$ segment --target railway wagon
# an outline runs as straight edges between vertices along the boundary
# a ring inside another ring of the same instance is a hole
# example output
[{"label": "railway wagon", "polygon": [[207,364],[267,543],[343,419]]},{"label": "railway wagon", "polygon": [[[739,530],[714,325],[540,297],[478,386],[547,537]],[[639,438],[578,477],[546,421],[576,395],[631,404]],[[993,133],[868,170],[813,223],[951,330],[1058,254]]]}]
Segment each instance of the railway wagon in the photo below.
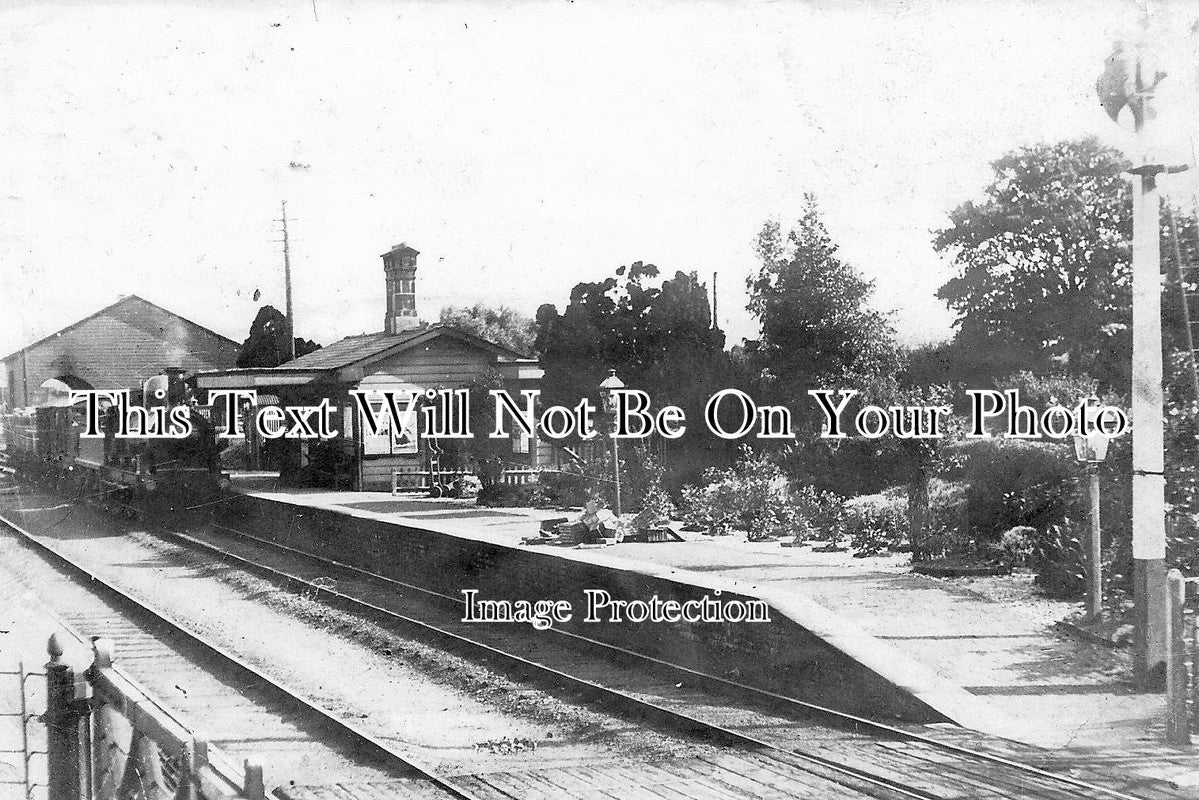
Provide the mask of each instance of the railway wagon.
[{"label": "railway wagon", "polygon": [[197,405],[179,370],[169,370],[150,378],[130,396],[140,398],[146,409],[187,405],[192,429],[188,437],[178,438],[117,436],[117,406],[110,406],[102,413],[102,437],[85,437],[85,407],[82,401],[72,403],[68,395],[54,395],[42,406],[20,409],[2,418],[8,464],[21,477],[67,491],[128,515],[184,510],[205,503],[227,484],[219,465],[220,448],[212,420],[212,407]]}]

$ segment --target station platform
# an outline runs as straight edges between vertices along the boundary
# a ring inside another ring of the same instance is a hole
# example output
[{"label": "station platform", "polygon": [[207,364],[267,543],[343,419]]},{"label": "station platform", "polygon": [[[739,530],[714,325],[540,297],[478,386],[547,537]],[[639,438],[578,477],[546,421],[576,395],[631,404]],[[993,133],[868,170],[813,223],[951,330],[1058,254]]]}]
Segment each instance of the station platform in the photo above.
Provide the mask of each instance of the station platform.
[{"label": "station platform", "polygon": [[597,568],[763,598],[809,632],[950,720],[971,729],[1053,750],[1084,763],[1119,765],[1137,773],[1199,788],[1199,753],[1193,748],[1172,748],[1163,743],[1164,696],[1138,692],[1132,687],[1130,653],[1067,637],[1053,627],[1074,605],[1009,601],[977,592],[965,582],[915,575],[896,557],[854,559],[847,553],[820,553],[807,548],[782,548],[778,542],[747,542],[744,538],[695,536],[686,541],[652,544],[626,543],[594,550],[520,543],[536,535],[542,519],[564,516],[560,511],[481,508],[471,501],[266,487],[261,482],[235,481],[236,490],[248,498],[352,518],[395,526],[394,536],[412,536],[420,530]]}]

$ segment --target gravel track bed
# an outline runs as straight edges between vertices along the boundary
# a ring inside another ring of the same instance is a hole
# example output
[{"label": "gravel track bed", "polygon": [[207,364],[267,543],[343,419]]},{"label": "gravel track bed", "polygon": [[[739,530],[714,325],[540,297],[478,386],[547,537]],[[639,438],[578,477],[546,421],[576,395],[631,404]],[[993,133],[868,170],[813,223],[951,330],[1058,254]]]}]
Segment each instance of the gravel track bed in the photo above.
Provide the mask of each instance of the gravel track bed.
[{"label": "gravel track bed", "polygon": [[[280,680],[292,685],[337,715],[349,719],[381,739],[434,765],[445,775],[628,759],[642,761],[720,752],[720,748],[644,727],[519,683],[483,665],[399,636],[381,627],[278,588],[242,569],[209,563],[194,552],[158,539],[133,525],[48,495],[25,495],[22,505],[33,509],[22,514],[22,524],[76,560]],[[504,741],[524,740],[537,746],[510,748]],[[15,513],[15,498],[5,498],[0,507]]]}]

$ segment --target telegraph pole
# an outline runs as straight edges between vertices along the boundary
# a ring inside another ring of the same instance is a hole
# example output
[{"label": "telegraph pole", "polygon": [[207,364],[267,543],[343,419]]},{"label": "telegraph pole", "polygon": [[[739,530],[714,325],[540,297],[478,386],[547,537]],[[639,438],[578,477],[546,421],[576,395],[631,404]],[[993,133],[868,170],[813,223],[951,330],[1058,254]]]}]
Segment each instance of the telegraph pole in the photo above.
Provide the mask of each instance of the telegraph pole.
[{"label": "telegraph pole", "polygon": [[285,288],[286,326],[288,361],[295,360],[295,346],[292,289],[286,207],[286,199],[282,203],[282,224]]},{"label": "telegraph pole", "polygon": [[[1144,687],[1157,685],[1165,678],[1168,601],[1165,559],[1165,508],[1162,335],[1161,330],[1160,200],[1156,176],[1165,170],[1161,165],[1145,164],[1132,170],[1134,177],[1132,418],[1133,436],[1132,518],[1134,571],[1134,619],[1136,635],[1135,669],[1137,682]],[[1142,138],[1143,126],[1138,125],[1138,139]]]},{"label": "telegraph pole", "polygon": [[1133,175],[1132,332],[1132,404],[1133,490],[1132,527],[1134,609],[1135,679],[1142,688],[1161,688],[1165,681],[1167,622],[1169,610],[1165,561],[1165,503],[1161,304],[1160,202],[1158,175],[1183,171],[1186,166],[1167,166],[1152,153],[1148,127],[1154,116],[1153,91],[1166,74],[1157,70],[1148,47],[1149,25],[1146,18],[1140,38],[1131,53],[1118,42],[1096,87],[1102,104],[1113,121],[1126,106],[1133,114],[1136,142]]}]

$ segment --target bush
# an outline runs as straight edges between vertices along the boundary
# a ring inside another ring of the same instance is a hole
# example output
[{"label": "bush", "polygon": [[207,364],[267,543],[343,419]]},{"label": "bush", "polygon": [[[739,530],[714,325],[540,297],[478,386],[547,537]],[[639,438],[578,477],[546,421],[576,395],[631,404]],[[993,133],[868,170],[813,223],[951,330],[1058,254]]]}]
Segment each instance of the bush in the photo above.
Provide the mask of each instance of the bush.
[{"label": "bush", "polygon": [[631,449],[631,453],[621,458],[622,476],[622,505],[629,509],[643,509],[647,503],[661,503],[665,478],[665,470],[659,459],[652,449],[644,444],[636,444]]},{"label": "bush", "polygon": [[723,478],[715,470],[710,470],[705,474],[706,486],[688,486],[683,489],[680,510],[683,520],[688,527],[697,530],[701,530],[711,535],[724,535],[730,532],[736,525],[735,505],[736,501],[736,488],[733,482]]},{"label": "bush", "polygon": [[538,487],[547,502],[565,506],[582,506],[589,500],[594,492],[594,479],[580,472],[558,471],[542,471],[538,476]]},{"label": "bush", "polygon": [[1084,524],[1077,524],[1069,517],[1061,523],[1052,524],[1036,538],[1031,548],[1031,565],[1036,572],[1034,582],[1049,596],[1062,599],[1069,599],[1081,596],[1085,591],[1087,580],[1086,553],[1082,539],[1089,535]]},{"label": "bush", "polygon": [[831,492],[819,490],[812,486],[806,486],[792,493],[792,502],[796,505],[798,517],[797,535],[805,538],[809,535],[838,542],[845,532],[845,502],[843,498]]},{"label": "bush", "polygon": [[[966,522],[968,536],[976,555],[1000,560],[1016,565],[1023,561],[1036,572],[1035,582],[1049,596],[1066,599],[1080,596],[1086,587],[1086,542],[1089,511],[1084,504],[1083,475],[1068,443],[981,440],[971,444],[962,474],[969,484],[966,494]],[[1109,531],[1120,527],[1120,512],[1111,507],[1127,502],[1117,485],[1104,495],[1105,509],[1100,515]],[[1112,449],[1123,443],[1116,439]]]},{"label": "bush", "polygon": [[1177,512],[1169,516],[1167,523],[1167,558],[1170,565],[1180,569],[1187,575],[1199,575],[1199,515]]},{"label": "bush", "polygon": [[675,506],[668,493],[662,486],[660,482],[654,482],[645,490],[641,500],[641,508],[635,520],[634,527],[640,529],[649,527],[669,521],[674,518],[677,513]]},{"label": "bush", "polygon": [[[563,506],[581,506],[593,500],[611,508],[615,503],[615,489],[611,449],[592,450],[591,458],[580,460],[561,471],[542,471],[537,482],[546,501]],[[660,461],[650,448],[641,443],[621,452],[621,505],[623,511],[642,510],[647,503],[655,504],[659,512],[670,514],[661,503],[663,499],[670,501],[664,490],[665,471]]]},{"label": "bush", "polygon": [[[845,501],[845,530],[851,546],[859,556],[876,555],[887,552],[901,552],[911,548],[907,487],[893,487],[881,493],[861,496]],[[930,509],[925,547],[930,557],[965,556],[970,549],[965,531],[966,485],[934,479],[930,486],[929,499]]]},{"label": "bush", "polygon": [[853,498],[845,503],[845,531],[849,538],[849,545],[859,556],[870,556],[902,549],[907,545],[908,533],[907,496],[883,493]]},{"label": "bush", "polygon": [[489,507],[531,507],[542,506],[548,504],[548,499],[537,484],[512,485],[499,483],[493,483],[482,488],[479,492],[476,504]]},{"label": "bush", "polygon": [[778,467],[763,456],[754,456],[748,448],[743,448],[740,459],[732,468],[726,470],[710,469],[704,475],[704,487],[686,487],[683,492],[682,515],[688,525],[714,535],[727,533],[734,528],[745,530],[750,540],[763,540],[793,532],[801,515],[792,499],[789,484]]},{"label": "bush", "polygon": [[1054,525],[1063,526],[1067,517],[1078,517],[1080,469],[1074,460],[1068,445],[1012,440],[1002,441],[980,440],[972,450],[962,473],[968,485],[965,495],[966,524],[968,533],[978,553],[992,552],[999,545],[1005,532],[1015,527],[1031,527],[1044,534]]},{"label": "bush", "polygon": [[934,529],[953,530],[961,531],[964,535],[968,528],[967,506],[968,502],[968,487],[966,483],[932,479],[930,487],[929,499],[930,507],[930,527]]}]

